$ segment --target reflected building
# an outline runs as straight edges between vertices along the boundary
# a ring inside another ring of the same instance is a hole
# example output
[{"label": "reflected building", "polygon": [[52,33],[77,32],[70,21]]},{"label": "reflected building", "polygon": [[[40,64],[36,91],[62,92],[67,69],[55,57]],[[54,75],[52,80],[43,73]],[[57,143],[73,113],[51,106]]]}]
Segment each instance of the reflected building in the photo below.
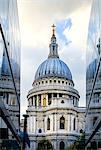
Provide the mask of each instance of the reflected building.
[{"label": "reflected building", "polygon": [[[87,49],[87,63],[86,82],[86,106],[87,110],[86,119],[86,126],[85,130],[86,134],[86,139],[88,139],[93,132],[96,127],[97,127],[97,123],[100,121],[99,119],[101,115],[101,58],[100,52],[101,54],[101,26],[100,28],[101,24],[101,1],[99,0],[93,0],[92,3],[91,14],[90,18],[88,34]],[[99,128],[99,129],[91,139],[87,146],[88,149],[95,149],[97,150],[101,149],[101,128]]]},{"label": "reflected building", "polygon": [[[54,28],[53,29],[53,33],[51,38],[51,42],[49,46],[49,52],[48,59],[45,60],[38,68],[36,72],[34,81],[32,86],[33,86],[31,90],[29,91],[27,96],[28,100],[28,105],[27,114],[29,115],[28,122],[28,131],[31,144],[31,150],[39,148],[39,150],[42,145],[42,141],[44,140],[49,141],[54,148],[56,150],[62,150],[68,147],[74,143],[78,138],[80,134],[80,129],[84,130],[85,126],[84,117],[85,119],[84,113],[85,115],[85,108],[79,107],[79,99],[80,97],[78,91],[74,88],[74,84],[71,72],[68,66],[59,58],[58,51],[58,45],[56,39]],[[47,149],[51,148],[50,147],[48,143],[47,145]]]},{"label": "reflected building", "polygon": [[[4,140],[5,139],[14,139],[14,135],[13,135],[8,127],[7,123],[5,123],[6,117],[10,117],[9,118],[17,131],[19,131],[20,115],[20,37],[18,16],[17,1],[15,0],[0,0],[0,27],[1,25],[0,32],[0,103],[1,101],[0,105],[3,104],[4,104],[5,110],[10,115],[8,116],[2,116],[2,114],[1,112],[0,121],[0,140],[1,138],[3,142]],[[2,112],[2,106],[1,108],[0,106],[0,111]],[[2,33],[3,31],[4,36],[3,38]],[[5,46],[6,43],[6,48]]]}]

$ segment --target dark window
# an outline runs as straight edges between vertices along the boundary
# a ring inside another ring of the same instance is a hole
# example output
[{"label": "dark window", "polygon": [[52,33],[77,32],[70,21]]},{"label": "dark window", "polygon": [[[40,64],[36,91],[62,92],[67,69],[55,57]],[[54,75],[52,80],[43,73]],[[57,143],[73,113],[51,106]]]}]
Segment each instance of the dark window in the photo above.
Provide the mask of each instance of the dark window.
[{"label": "dark window", "polygon": [[48,93],[48,105],[52,104],[51,103],[52,94],[50,93]]},{"label": "dark window", "polygon": [[97,144],[94,140],[92,143],[91,141],[91,148],[95,150],[97,150]]},{"label": "dark window", "polygon": [[75,130],[75,119],[74,117],[73,126],[73,130]]},{"label": "dark window", "polygon": [[47,130],[50,130],[50,118],[48,118],[47,121]]},{"label": "dark window", "polygon": [[60,119],[60,129],[65,129],[65,118],[62,116]]},{"label": "dark window", "polygon": [[101,148],[101,142],[98,142],[98,148]]},{"label": "dark window", "polygon": [[38,132],[41,133],[42,133],[42,130],[40,128]]},{"label": "dark window", "polygon": [[64,103],[64,100],[62,100],[61,103]]},{"label": "dark window", "polygon": [[52,98],[52,94],[50,92],[48,95],[48,99],[51,98]]},{"label": "dark window", "polygon": [[48,82],[47,80],[46,83]]},{"label": "dark window", "polygon": [[55,46],[53,44],[53,52],[55,50]]},{"label": "dark window", "polygon": [[58,80],[58,83],[60,83],[60,80]]},{"label": "dark window", "polygon": [[61,82],[64,83],[64,81]]},{"label": "dark window", "polygon": [[7,92],[7,99],[6,103],[8,104],[9,98],[9,94]]},{"label": "dark window", "polygon": [[52,80],[50,80],[50,83],[52,83]]},{"label": "dark window", "polygon": [[53,93],[53,97],[57,97],[57,93]]},{"label": "dark window", "polygon": [[6,128],[0,128],[0,139],[8,139],[8,129]]},{"label": "dark window", "polygon": [[37,96],[35,96],[35,108],[37,105]]},{"label": "dark window", "polygon": [[56,83],[56,80],[54,80],[54,83]]},{"label": "dark window", "polygon": [[[0,96],[3,96],[3,92],[0,92]],[[5,93],[4,92],[4,94],[5,94]]]},{"label": "dark window", "polygon": [[42,81],[42,85],[44,82],[45,81]]},{"label": "dark window", "polygon": [[59,93],[59,97],[62,97],[62,95],[63,94]]},{"label": "dark window", "polygon": [[65,144],[62,140],[60,143],[60,150],[64,150],[65,148]]}]

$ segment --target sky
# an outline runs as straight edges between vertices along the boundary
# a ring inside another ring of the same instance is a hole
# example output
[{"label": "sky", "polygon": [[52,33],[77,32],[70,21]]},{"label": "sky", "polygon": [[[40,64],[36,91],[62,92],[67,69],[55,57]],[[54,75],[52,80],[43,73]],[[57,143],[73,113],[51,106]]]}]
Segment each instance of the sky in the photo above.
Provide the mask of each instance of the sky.
[{"label": "sky", "polygon": [[58,51],[60,59],[64,61],[68,66],[71,71],[73,79],[75,85],[74,88],[78,90],[80,95],[80,106],[85,106],[86,98],[85,100],[85,95],[86,63],[86,44],[88,28],[90,14],[91,6],[91,0],[18,0],[18,9],[20,29],[21,39],[21,114],[24,114],[26,111],[28,103],[27,102],[27,97],[28,91],[32,88],[32,84],[34,80],[35,73],[38,67],[43,61],[47,59],[49,52],[49,47],[50,39],[52,35],[52,27],[51,29],[52,24],[56,24],[56,34],[58,46]]}]

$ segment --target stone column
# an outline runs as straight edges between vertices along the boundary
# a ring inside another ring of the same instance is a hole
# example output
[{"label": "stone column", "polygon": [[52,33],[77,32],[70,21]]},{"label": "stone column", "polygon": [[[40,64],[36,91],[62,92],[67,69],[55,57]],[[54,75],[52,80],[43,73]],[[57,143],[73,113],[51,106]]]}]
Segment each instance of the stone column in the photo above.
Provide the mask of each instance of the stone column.
[{"label": "stone column", "polygon": [[36,104],[37,102],[37,108],[39,106],[38,101],[38,94],[37,96],[37,100]]},{"label": "stone column", "polygon": [[33,95],[33,105],[35,108],[35,97]]}]

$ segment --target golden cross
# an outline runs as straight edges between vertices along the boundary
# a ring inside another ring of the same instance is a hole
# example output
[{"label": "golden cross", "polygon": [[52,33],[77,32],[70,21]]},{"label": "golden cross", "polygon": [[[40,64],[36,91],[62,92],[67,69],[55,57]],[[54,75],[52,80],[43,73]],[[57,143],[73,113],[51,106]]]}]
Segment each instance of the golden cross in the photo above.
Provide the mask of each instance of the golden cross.
[{"label": "golden cross", "polygon": [[55,27],[54,23],[52,26],[53,30],[53,36],[54,34],[56,25]]}]

